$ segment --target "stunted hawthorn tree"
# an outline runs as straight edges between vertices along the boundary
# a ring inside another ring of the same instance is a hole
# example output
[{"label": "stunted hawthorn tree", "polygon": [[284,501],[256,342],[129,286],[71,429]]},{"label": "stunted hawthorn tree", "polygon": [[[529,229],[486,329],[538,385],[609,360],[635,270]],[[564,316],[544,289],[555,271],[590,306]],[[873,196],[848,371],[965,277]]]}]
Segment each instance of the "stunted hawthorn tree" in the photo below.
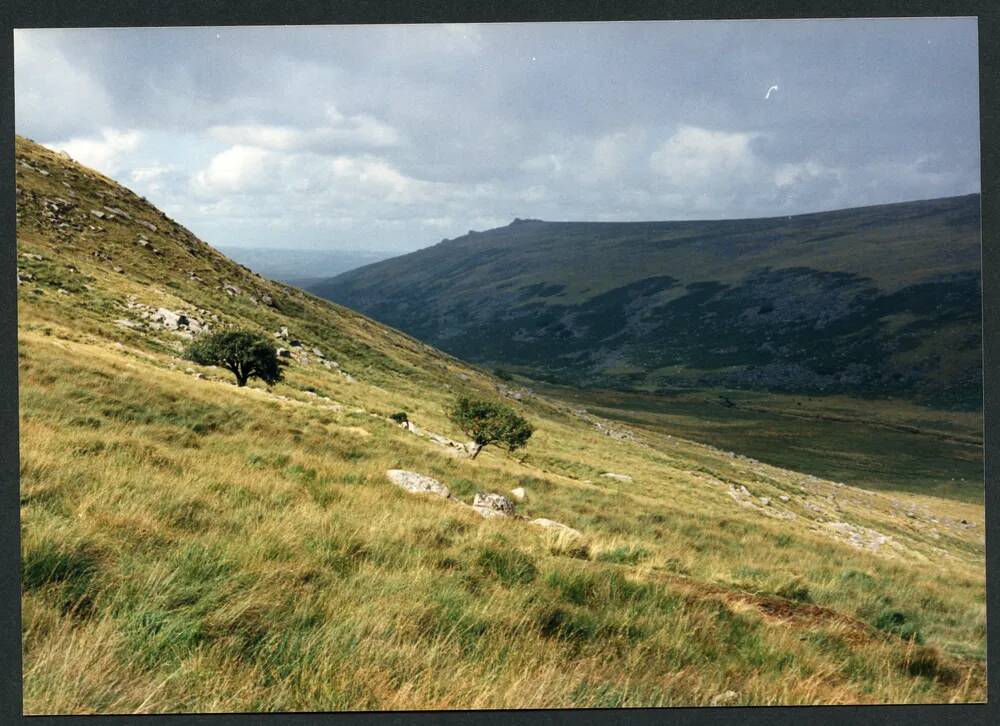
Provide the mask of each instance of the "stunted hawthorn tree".
[{"label": "stunted hawthorn tree", "polygon": [[534,431],[534,427],[510,407],[498,401],[463,396],[458,398],[448,412],[450,420],[477,444],[470,458],[476,458],[481,450],[488,445],[496,445],[511,453],[525,446]]},{"label": "stunted hawthorn tree", "polygon": [[282,380],[282,373],[275,347],[267,337],[249,330],[236,329],[222,331],[203,336],[194,341],[186,350],[186,358],[201,365],[210,365],[224,367],[234,374],[238,386],[244,387],[250,378],[257,378],[270,385]]}]

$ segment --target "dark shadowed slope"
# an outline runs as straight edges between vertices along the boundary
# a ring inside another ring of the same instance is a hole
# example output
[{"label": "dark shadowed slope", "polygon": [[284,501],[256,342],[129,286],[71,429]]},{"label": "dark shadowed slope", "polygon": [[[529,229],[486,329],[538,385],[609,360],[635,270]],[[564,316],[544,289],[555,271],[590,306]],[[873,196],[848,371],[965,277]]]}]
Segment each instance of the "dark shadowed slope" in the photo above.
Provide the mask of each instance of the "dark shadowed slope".
[{"label": "dark shadowed slope", "polygon": [[518,220],[506,227],[467,235],[410,254],[351,271],[311,288],[317,294],[361,311],[468,360],[511,367],[533,376],[574,384],[654,391],[674,385],[708,385],[806,392],[896,395],[947,407],[977,409],[981,396],[979,195],[776,218],[714,221],[627,223],[571,223]]}]

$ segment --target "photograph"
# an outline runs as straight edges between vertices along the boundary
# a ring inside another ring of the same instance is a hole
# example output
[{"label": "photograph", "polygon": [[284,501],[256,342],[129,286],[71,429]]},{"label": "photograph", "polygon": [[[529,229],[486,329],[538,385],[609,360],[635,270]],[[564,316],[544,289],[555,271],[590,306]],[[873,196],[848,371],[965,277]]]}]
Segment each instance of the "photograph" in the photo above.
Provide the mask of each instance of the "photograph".
[{"label": "photograph", "polygon": [[151,26],[14,28],[11,215],[16,214],[16,362],[20,608],[21,691],[23,715],[205,714],[630,709],[983,704],[988,700],[979,19],[935,17]]}]

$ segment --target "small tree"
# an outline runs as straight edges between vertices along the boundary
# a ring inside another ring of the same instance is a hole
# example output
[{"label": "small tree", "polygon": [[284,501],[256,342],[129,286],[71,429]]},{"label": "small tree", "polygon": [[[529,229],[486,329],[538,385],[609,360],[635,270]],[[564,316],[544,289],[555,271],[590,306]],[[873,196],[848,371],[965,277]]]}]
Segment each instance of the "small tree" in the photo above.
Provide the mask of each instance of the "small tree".
[{"label": "small tree", "polygon": [[234,374],[238,386],[243,387],[250,378],[258,378],[270,385],[282,380],[282,373],[275,348],[267,337],[251,331],[238,329],[217,332],[200,338],[192,343],[186,350],[186,357],[196,363],[203,365],[212,365],[226,368]]},{"label": "small tree", "polygon": [[448,413],[451,421],[474,441],[477,447],[472,453],[473,460],[486,445],[497,445],[511,453],[526,445],[534,430],[532,425],[508,406],[500,402],[463,396],[458,398]]}]

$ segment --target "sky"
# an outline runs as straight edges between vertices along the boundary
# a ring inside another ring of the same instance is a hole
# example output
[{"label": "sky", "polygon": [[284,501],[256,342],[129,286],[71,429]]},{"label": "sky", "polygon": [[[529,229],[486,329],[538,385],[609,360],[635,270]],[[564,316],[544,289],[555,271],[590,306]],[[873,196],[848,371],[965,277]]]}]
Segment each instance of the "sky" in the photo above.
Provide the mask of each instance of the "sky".
[{"label": "sky", "polygon": [[521,218],[606,221],[707,219],[775,216],[979,192],[978,30],[974,19],[728,21],[271,27],[15,30],[15,131],[103,172],[144,196],[212,245],[405,252]]}]

